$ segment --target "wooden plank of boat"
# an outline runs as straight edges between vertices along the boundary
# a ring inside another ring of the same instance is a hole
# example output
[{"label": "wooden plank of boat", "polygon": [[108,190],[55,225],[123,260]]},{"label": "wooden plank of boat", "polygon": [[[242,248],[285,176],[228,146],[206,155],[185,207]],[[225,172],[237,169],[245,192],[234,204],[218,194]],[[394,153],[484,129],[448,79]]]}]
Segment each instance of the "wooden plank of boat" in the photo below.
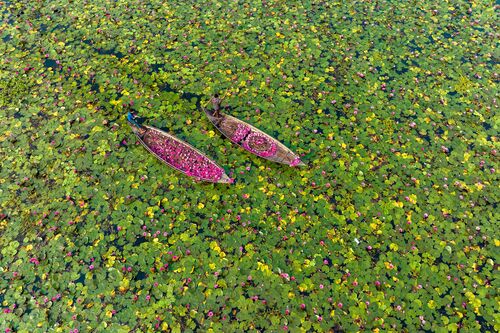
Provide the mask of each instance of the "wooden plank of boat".
[{"label": "wooden plank of boat", "polygon": [[298,155],[276,139],[251,125],[230,115],[224,114],[215,104],[215,110],[210,110],[203,107],[202,108],[208,118],[217,129],[226,137],[246,150],[258,156],[274,162],[285,164],[292,166],[305,166]]},{"label": "wooden plank of boat", "polygon": [[232,183],[232,179],[227,176],[223,168],[218,165],[204,154],[192,146],[174,136],[154,127],[145,125],[140,125],[135,119],[133,115],[129,112],[127,118],[132,129],[141,144],[151,153],[163,163],[189,176],[200,180],[217,183]]}]

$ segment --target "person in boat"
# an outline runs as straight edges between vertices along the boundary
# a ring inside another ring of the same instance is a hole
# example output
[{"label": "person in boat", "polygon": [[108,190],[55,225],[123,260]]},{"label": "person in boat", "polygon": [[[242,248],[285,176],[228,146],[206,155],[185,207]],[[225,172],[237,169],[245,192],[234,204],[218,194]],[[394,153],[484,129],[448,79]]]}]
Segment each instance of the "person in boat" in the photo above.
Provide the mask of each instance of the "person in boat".
[{"label": "person in boat", "polygon": [[218,118],[221,116],[220,113],[220,108],[221,100],[218,94],[216,94],[212,97],[211,101],[213,106],[212,116]]},{"label": "person in boat", "polygon": [[134,126],[139,130],[139,135],[143,136],[142,135],[147,131],[142,125],[137,122],[136,118],[138,117],[133,110],[132,110],[128,112],[127,116],[127,120]]}]

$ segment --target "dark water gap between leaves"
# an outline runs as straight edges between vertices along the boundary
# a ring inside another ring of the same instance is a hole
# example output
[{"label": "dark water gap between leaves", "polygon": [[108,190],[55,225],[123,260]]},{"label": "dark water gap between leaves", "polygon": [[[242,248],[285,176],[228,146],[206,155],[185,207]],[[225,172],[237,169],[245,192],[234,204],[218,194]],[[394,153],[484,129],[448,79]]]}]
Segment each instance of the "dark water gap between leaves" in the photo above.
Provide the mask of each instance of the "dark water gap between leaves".
[{"label": "dark water gap between leaves", "polygon": [[47,57],[44,61],[44,64],[43,64],[45,68],[52,68],[54,70],[60,71],[62,70],[62,66],[58,65],[56,61],[52,59],[48,58]]},{"label": "dark water gap between leaves", "polygon": [[6,15],[7,17],[7,25],[13,25],[14,23],[14,19],[12,18],[12,14],[9,10],[8,8],[11,6],[12,6],[12,1],[5,1],[4,4],[5,4],[5,8],[2,13],[2,15]]},{"label": "dark water gap between leaves", "polygon": [[114,55],[117,59],[121,59],[125,57],[125,56],[121,51],[117,51],[117,48],[115,47],[107,49],[99,47],[94,46],[94,41],[89,39],[84,39],[86,40],[82,40],[83,43],[89,46],[93,49],[93,51],[99,54],[100,55]]}]

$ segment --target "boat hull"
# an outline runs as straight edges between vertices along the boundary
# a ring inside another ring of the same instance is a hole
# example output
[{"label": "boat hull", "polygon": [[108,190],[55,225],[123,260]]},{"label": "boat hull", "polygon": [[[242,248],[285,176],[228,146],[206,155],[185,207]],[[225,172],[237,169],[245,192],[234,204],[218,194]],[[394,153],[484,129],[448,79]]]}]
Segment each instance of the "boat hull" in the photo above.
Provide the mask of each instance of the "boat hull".
[{"label": "boat hull", "polygon": [[217,115],[207,109],[203,109],[205,113],[214,126],[226,137],[246,150],[258,156],[274,162],[280,163],[292,166],[304,166],[305,164],[301,161],[299,156],[283,144],[274,138],[260,130],[249,124],[229,115],[223,113],[219,111]]},{"label": "boat hull", "polygon": [[137,126],[131,122],[132,129],[141,144],[151,153],[163,163],[185,174],[198,180],[217,183],[231,183],[232,181],[226,174],[223,168],[218,165],[212,160],[192,146],[170,134],[154,127],[145,125]]}]

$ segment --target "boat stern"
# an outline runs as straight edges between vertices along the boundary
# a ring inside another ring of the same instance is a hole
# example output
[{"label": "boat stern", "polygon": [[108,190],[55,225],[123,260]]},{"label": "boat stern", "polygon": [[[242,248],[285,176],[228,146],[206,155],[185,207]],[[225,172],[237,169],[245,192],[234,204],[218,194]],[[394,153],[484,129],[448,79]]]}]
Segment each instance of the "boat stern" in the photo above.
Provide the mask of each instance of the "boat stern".
[{"label": "boat stern", "polygon": [[299,161],[299,163],[295,166],[302,167],[307,166],[303,161]]},{"label": "boat stern", "polygon": [[220,183],[225,183],[230,184],[234,183],[234,179],[231,178],[224,173],[221,177],[217,182]]}]

